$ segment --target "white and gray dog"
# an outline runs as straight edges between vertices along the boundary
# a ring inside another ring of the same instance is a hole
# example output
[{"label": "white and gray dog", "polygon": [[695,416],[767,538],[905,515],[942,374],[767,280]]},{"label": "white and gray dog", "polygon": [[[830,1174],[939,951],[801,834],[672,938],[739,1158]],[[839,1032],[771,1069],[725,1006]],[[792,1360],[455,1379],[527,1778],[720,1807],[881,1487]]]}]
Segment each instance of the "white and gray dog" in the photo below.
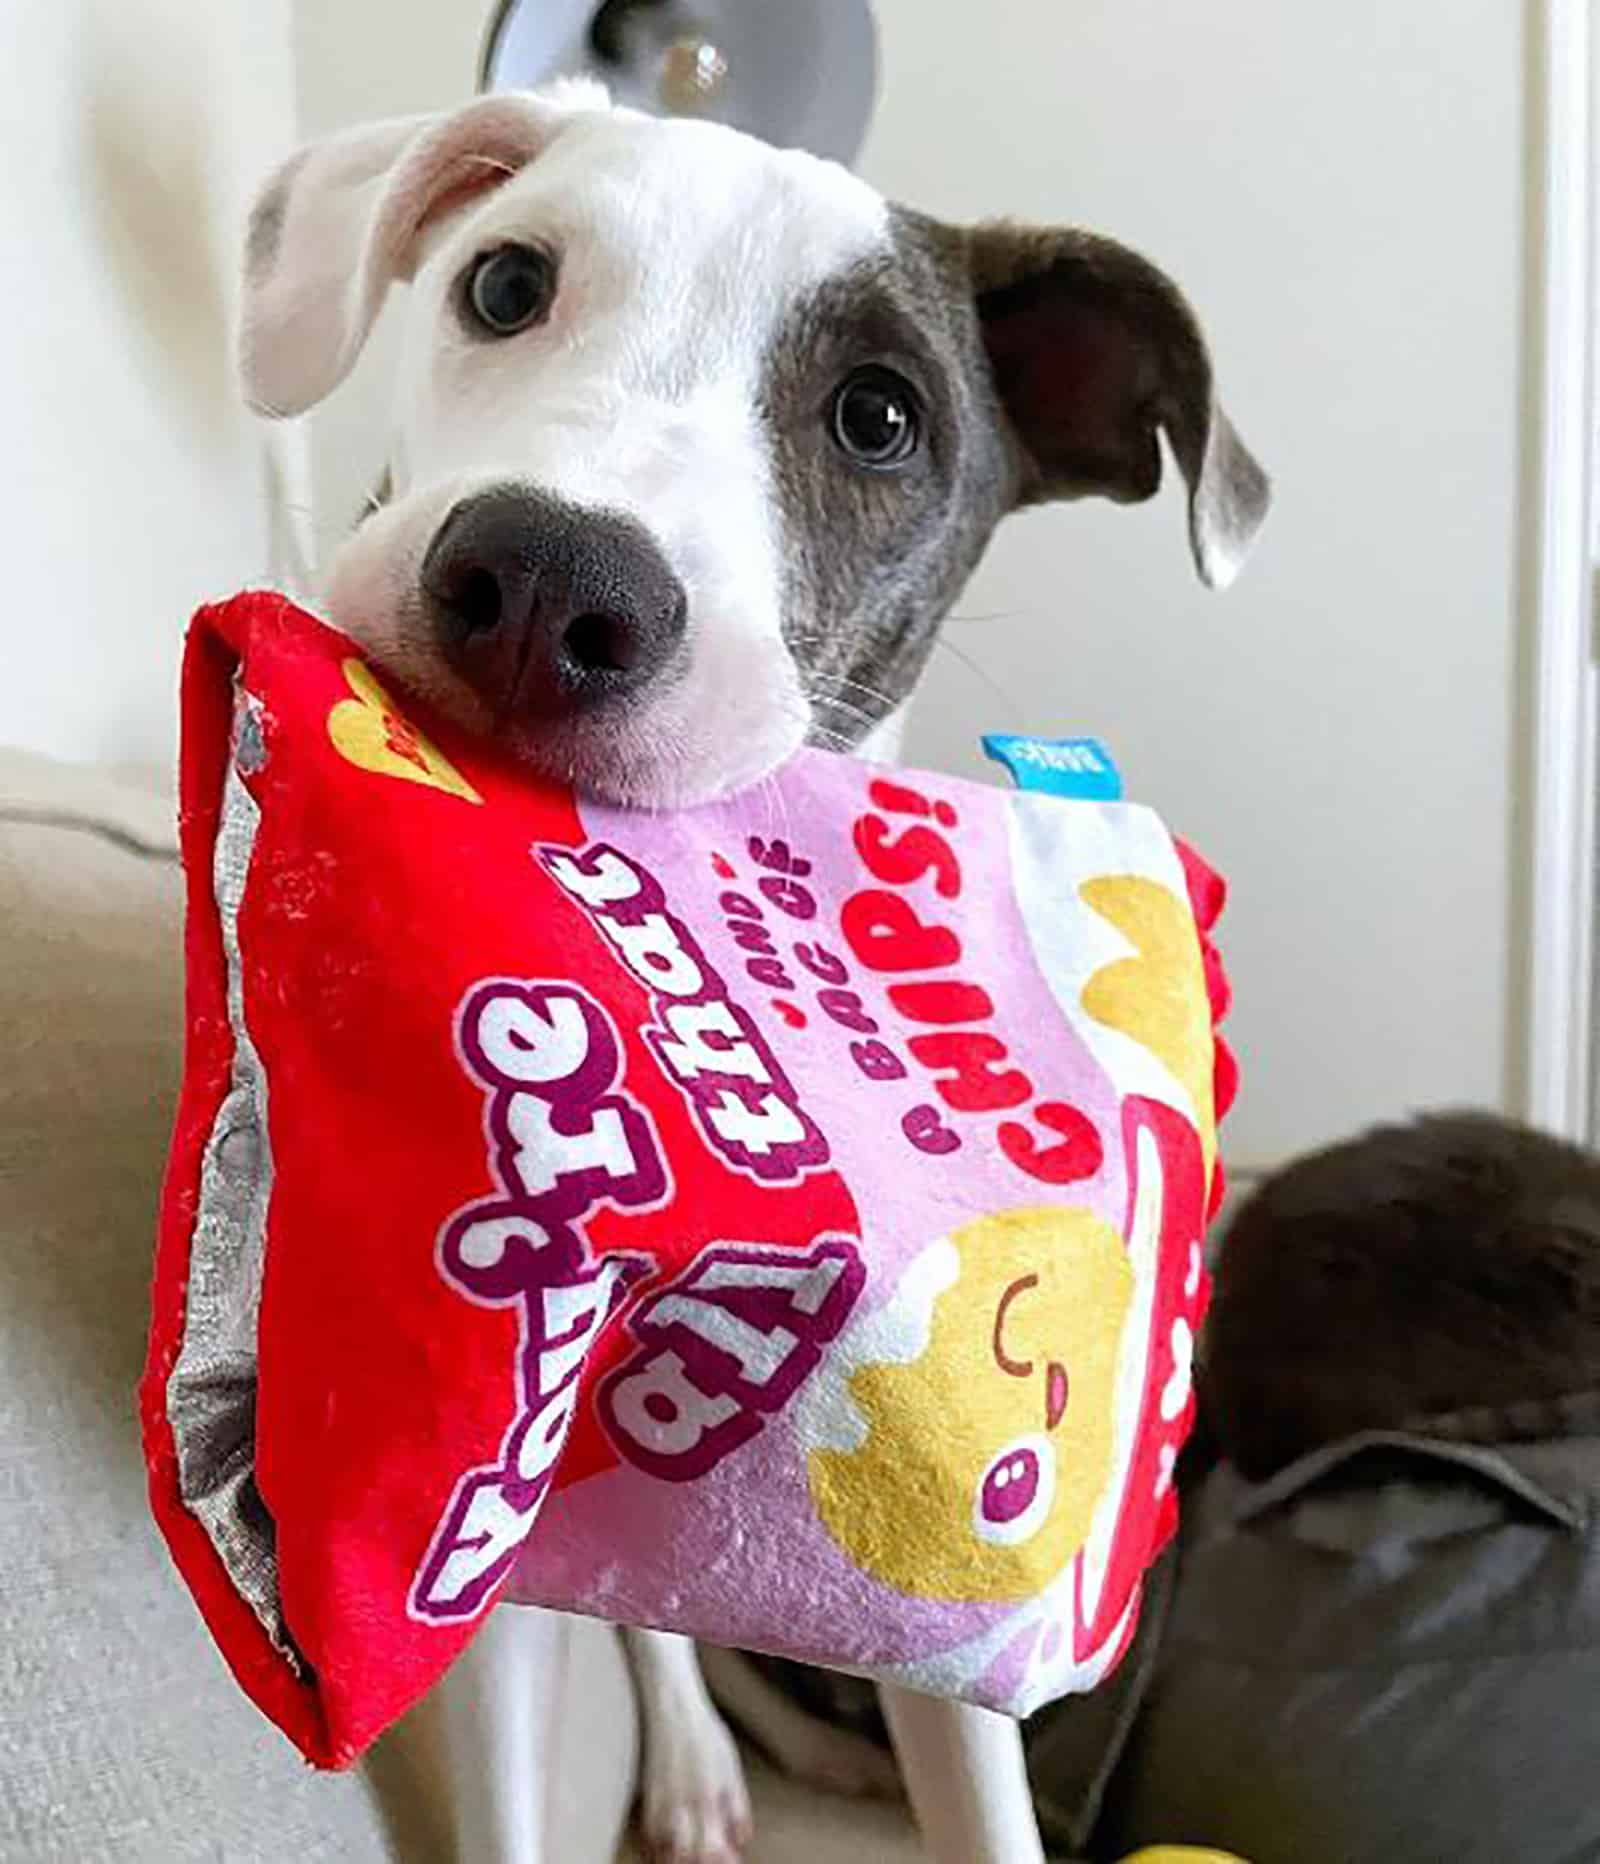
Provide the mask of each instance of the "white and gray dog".
[{"label": "white and gray dog", "polygon": [[[1079,230],[947,226],[889,203],[845,169],[716,127],[614,110],[592,85],[476,100],[454,114],[366,126],[301,150],[263,188],[249,228],[242,368],[250,400],[271,416],[306,411],[347,375],[391,286],[410,283],[383,498],[337,553],[325,609],[397,679],[467,727],[497,735],[538,768],[608,801],[657,807],[708,798],[755,780],[806,740],[888,754],[939,627],[1001,517],[1022,504],[1089,495],[1137,502],[1159,487],[1162,434],[1187,484],[1191,550],[1207,584],[1230,580],[1265,512],[1268,485],[1219,408],[1197,319],[1170,279],[1126,248]],[[659,1853],[698,1864],[737,1857],[749,1819],[738,1759],[683,1639],[629,1633],[645,1738],[644,1829]],[[997,1719],[908,1698],[887,1703],[914,1802],[939,1857],[1018,1864],[1040,1855],[1012,1734]],[[490,1637],[450,1686],[505,1695],[504,1646]],[[533,1859],[539,1842],[507,1812],[480,1848]],[[811,1748],[821,1772],[870,1783],[871,1766]]]}]

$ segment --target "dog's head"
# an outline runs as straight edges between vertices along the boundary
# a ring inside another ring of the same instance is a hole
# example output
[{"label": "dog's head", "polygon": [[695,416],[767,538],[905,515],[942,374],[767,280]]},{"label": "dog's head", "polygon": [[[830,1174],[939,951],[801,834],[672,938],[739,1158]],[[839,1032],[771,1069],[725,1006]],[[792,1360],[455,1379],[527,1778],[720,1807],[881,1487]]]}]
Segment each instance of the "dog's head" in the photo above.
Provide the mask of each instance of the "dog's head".
[{"label": "dog's head", "polygon": [[302,150],[263,189],[249,231],[241,365],[251,400],[268,414],[299,413],[328,393],[351,369],[390,285],[411,282],[386,500],[342,547],[327,594],[330,615],[397,677],[466,725],[498,734],[536,765],[603,799],[668,804],[726,792],[772,767],[804,740],[856,744],[904,700],[996,521],[1015,505],[1055,497],[1149,498],[1160,484],[1162,432],[1187,482],[1194,561],[1208,583],[1229,579],[1265,511],[1266,481],[1215,403],[1208,355],[1194,315],[1168,278],[1128,250],[1081,232],[950,228],[892,206],[844,169],[715,127],[614,110],[594,87],[570,84],[539,94],[484,98],[451,115],[369,126]]}]

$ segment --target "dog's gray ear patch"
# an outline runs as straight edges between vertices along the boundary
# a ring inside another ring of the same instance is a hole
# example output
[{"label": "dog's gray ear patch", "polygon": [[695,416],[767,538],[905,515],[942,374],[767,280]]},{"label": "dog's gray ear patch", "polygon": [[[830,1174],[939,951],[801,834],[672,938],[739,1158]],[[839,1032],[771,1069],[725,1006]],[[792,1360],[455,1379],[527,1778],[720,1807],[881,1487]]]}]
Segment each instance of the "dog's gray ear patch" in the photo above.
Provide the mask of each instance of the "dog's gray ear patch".
[{"label": "dog's gray ear patch", "polygon": [[993,383],[1023,456],[1022,503],[1096,495],[1123,502],[1143,501],[1157,492],[1162,476],[1160,436],[1164,434],[1189,488],[1189,530],[1196,569],[1207,584],[1221,587],[1235,575],[1265,515],[1271,494],[1268,479],[1215,401],[1210,355],[1197,318],[1178,287],[1154,265],[1118,243],[1075,229],[1037,229],[998,224],[977,228],[969,235],[968,262],[973,297]]}]

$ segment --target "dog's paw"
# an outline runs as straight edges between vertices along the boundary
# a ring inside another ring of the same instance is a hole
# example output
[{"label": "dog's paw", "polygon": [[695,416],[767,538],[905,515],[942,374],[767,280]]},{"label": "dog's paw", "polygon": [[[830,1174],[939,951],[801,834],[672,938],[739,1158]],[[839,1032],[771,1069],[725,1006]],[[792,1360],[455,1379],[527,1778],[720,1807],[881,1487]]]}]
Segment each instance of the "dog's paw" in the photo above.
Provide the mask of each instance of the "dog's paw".
[{"label": "dog's paw", "polygon": [[752,1833],[752,1815],[742,1762],[733,1738],[719,1716],[710,1709],[651,1730],[644,1757],[640,1825],[647,1852],[656,1864],[737,1864]]},{"label": "dog's paw", "polygon": [[901,1799],[904,1790],[893,1755],[863,1736],[816,1719],[797,1720],[791,1725],[766,1731],[763,1738],[777,1767],[799,1782],[851,1798]]}]

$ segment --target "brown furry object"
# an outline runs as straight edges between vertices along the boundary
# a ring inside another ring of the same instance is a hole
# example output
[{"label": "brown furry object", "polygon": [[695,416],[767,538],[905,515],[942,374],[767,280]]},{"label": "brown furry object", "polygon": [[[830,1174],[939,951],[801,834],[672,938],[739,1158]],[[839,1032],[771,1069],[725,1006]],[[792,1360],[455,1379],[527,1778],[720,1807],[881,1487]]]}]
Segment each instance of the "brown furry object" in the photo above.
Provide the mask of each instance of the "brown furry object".
[{"label": "brown furry object", "polygon": [[1217,1446],[1249,1479],[1261,1480],[1308,1450],[1366,1429],[1414,1429],[1446,1414],[1551,1400],[1593,1389],[1600,1380],[1600,1161],[1577,1148],[1489,1114],[1451,1112],[1383,1128],[1297,1161],[1265,1183],[1239,1211],[1222,1245],[1199,1377],[1202,1408]]}]

